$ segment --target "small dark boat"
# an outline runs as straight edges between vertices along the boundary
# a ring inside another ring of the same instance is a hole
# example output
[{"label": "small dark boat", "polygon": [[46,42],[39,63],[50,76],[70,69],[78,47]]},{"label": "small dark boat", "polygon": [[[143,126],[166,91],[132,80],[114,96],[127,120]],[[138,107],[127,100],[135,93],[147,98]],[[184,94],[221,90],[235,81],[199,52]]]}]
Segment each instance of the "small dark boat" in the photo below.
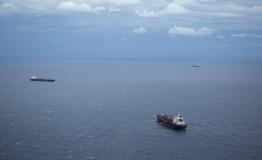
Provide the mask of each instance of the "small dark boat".
[{"label": "small dark boat", "polygon": [[170,127],[177,129],[183,129],[187,127],[187,124],[179,113],[177,116],[165,115],[157,114],[157,120],[158,122]]},{"label": "small dark boat", "polygon": [[39,78],[35,76],[32,76],[30,79],[30,81],[36,81],[49,82],[55,82],[55,80],[53,79]]}]

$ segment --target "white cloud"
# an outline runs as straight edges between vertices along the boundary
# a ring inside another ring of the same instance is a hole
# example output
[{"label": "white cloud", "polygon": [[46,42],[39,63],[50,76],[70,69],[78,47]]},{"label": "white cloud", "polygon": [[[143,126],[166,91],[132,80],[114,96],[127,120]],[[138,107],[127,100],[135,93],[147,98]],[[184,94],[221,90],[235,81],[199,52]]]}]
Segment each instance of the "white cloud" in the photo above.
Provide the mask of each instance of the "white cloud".
[{"label": "white cloud", "polygon": [[119,12],[121,10],[118,8],[110,8],[109,7],[108,12]]},{"label": "white cloud", "polygon": [[10,3],[4,3],[0,5],[1,9],[16,9],[16,6],[14,4]]},{"label": "white cloud", "polygon": [[236,33],[238,34],[234,33],[230,35],[233,37],[238,38],[249,38],[247,37],[256,38],[262,38],[262,35],[257,34],[243,33]]},{"label": "white cloud", "polygon": [[189,12],[189,11],[182,6],[175,3],[171,3],[169,4],[163,9],[156,10],[156,11],[144,9],[139,11],[138,9],[136,12],[136,13],[138,16],[145,17],[155,17],[160,15],[171,14],[177,15],[182,14]]},{"label": "white cloud", "polygon": [[155,17],[161,15],[166,15],[170,14],[177,15],[184,14],[189,12],[186,8],[181,5],[177,4],[173,2],[173,3],[168,4],[165,8],[157,10],[153,11],[155,10],[150,10],[144,9],[139,11],[138,9],[136,12],[136,13],[138,16],[145,17]]},{"label": "white cloud", "polygon": [[172,3],[168,5],[162,12],[162,13],[173,14],[177,14],[175,15],[179,14],[182,14],[188,12],[188,10],[184,7],[175,3]]},{"label": "white cloud", "polygon": [[10,3],[2,3],[4,4],[0,4],[0,13],[11,13],[15,11],[16,11],[17,8],[14,4]]},{"label": "white cloud", "polygon": [[59,10],[67,11],[82,12],[95,12],[102,11],[106,9],[104,6],[93,7],[89,4],[85,3],[79,3],[72,1],[66,1],[68,2],[63,2],[59,4],[56,8]]},{"label": "white cloud", "polygon": [[142,4],[142,1],[140,0],[81,0],[83,1],[98,5],[106,5],[121,6],[130,6],[135,5]]},{"label": "white cloud", "polygon": [[139,27],[134,29],[133,32],[136,33],[146,33],[147,31],[145,27],[141,26]]},{"label": "white cloud", "polygon": [[247,21],[249,16],[253,15],[253,18],[260,17],[261,19],[262,11],[262,3],[257,1],[250,2],[238,1],[228,1],[222,0],[224,1],[216,0],[176,0],[172,1],[160,1],[162,5],[159,7],[150,8],[150,6],[144,6],[139,8],[139,11],[135,11],[137,15],[143,17],[154,17],[159,16],[179,15],[185,15],[186,13],[185,19],[190,18],[204,19],[217,18],[213,20],[220,18],[225,18],[229,19],[242,17],[246,17]]},{"label": "white cloud", "polygon": [[209,29],[211,28],[204,27],[197,29],[192,28],[188,27],[176,26],[171,27],[168,31],[168,34],[173,37],[180,36],[186,36],[197,37],[201,37],[211,35],[213,34],[213,30]]},{"label": "white cloud", "polygon": [[237,13],[222,12],[217,12],[219,13],[208,13],[208,15],[215,17],[228,18],[232,18],[243,17],[243,14]]},{"label": "white cloud", "polygon": [[142,3],[141,0],[101,0],[102,2],[106,2],[110,3],[114,5],[122,6],[131,5],[136,5]]},{"label": "white cloud", "polygon": [[145,17],[155,17],[159,14],[158,13],[154,11],[149,11],[147,10],[139,11],[137,9],[136,13],[138,16]]}]

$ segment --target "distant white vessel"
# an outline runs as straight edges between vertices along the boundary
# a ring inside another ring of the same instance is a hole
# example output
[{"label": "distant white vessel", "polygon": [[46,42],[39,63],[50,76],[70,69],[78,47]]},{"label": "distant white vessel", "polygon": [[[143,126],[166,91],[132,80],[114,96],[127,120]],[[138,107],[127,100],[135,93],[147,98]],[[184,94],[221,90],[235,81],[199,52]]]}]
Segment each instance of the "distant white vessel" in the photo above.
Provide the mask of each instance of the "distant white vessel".
[{"label": "distant white vessel", "polygon": [[201,67],[201,65],[199,64],[195,65],[191,65],[191,67]]}]

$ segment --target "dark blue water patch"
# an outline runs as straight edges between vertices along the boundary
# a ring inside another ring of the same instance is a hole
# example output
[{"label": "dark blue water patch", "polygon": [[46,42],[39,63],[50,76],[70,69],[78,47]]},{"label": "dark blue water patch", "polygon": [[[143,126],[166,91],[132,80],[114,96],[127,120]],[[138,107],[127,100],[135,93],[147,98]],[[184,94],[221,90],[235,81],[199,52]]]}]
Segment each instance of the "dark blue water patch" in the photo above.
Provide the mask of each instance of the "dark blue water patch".
[{"label": "dark blue water patch", "polygon": [[[228,160],[262,159],[262,125],[261,121],[262,109],[262,86],[261,64],[242,61],[203,61],[200,68],[191,68],[192,61],[126,61],[122,60],[116,61],[64,60],[17,60],[0,63],[0,88],[0,159],[120,159],[195,159],[223,159]],[[168,128],[158,124],[155,117],[157,112],[174,114],[181,113],[190,126],[185,130],[179,131]],[[55,83],[30,82],[29,78],[35,74],[48,78],[56,79]]]}]

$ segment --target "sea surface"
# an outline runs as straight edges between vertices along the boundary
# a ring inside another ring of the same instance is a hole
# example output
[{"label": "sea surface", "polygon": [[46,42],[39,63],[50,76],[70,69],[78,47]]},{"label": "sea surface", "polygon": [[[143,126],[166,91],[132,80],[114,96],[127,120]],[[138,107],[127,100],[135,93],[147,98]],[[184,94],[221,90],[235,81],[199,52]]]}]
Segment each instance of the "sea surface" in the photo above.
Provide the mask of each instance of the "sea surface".
[{"label": "sea surface", "polygon": [[[254,59],[235,58],[228,59],[199,59],[135,59],[127,60],[123,59],[113,60],[67,59],[0,59],[0,160],[94,160],[173,160],[177,159],[186,160],[262,160],[262,59]],[[176,114],[180,112],[188,123],[188,127],[184,130],[174,130],[158,124],[155,117],[157,113]],[[32,75],[56,79],[54,83],[28,81]],[[190,67],[199,63],[202,67]]]}]

